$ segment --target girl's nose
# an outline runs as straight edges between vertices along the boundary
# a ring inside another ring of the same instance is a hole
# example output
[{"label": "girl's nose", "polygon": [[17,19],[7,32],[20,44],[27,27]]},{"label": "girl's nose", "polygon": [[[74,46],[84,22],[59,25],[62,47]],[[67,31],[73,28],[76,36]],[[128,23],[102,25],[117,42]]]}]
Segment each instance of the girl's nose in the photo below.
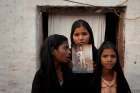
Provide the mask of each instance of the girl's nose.
[{"label": "girl's nose", "polygon": [[81,34],[79,37],[79,40],[82,40],[83,38],[83,36]]},{"label": "girl's nose", "polygon": [[109,55],[107,59],[109,61],[111,61],[111,57]]}]

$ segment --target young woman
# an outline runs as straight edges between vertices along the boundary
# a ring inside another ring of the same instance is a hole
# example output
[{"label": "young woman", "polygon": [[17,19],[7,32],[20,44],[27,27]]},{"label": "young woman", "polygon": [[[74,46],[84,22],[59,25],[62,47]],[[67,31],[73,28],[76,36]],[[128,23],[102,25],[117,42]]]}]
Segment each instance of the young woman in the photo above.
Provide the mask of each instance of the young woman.
[{"label": "young woman", "polygon": [[[84,45],[87,44],[91,44],[92,46],[92,54],[93,58],[92,58],[94,62],[92,65],[94,66],[92,67],[95,67],[97,56],[97,50],[94,44],[94,40],[92,30],[89,24],[85,21],[81,19],[77,20],[73,23],[71,30],[70,39],[71,37],[71,44],[72,48],[74,46]],[[74,85],[75,89],[81,91],[79,90],[84,91],[88,91],[89,83],[90,79],[94,77],[94,70],[93,73],[73,73],[73,78],[75,79],[75,83]]]},{"label": "young woman", "polygon": [[114,45],[108,41],[107,41],[103,43],[100,47],[98,51],[98,61],[99,61],[97,65],[96,79],[95,80],[94,85],[93,83],[94,89],[94,93],[131,93],[131,91],[123,73],[120,63],[118,53]]},{"label": "young woman", "polygon": [[97,50],[94,44],[94,39],[91,27],[90,26],[87,22],[81,19],[77,20],[73,23],[71,30],[70,39],[71,37],[71,45],[79,45],[88,44],[92,44],[93,52],[93,60],[96,61],[97,55]]},{"label": "young woman", "polygon": [[70,52],[68,44],[68,41],[66,37],[64,36],[55,34],[48,37],[43,44],[43,45],[40,52],[40,67],[38,71],[36,73],[35,77],[33,81],[32,88],[32,92],[30,93],[64,93],[62,92],[67,93],[69,87],[68,80],[70,73],[71,70],[70,70],[68,65],[70,61]]}]

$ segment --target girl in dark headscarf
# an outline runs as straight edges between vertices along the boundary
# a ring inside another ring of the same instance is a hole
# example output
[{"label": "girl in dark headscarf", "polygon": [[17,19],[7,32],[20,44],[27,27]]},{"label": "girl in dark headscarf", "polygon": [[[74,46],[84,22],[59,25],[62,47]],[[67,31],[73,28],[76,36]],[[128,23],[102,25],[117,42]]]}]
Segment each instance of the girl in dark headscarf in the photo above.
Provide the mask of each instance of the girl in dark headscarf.
[{"label": "girl in dark headscarf", "polygon": [[69,92],[68,87],[69,85],[67,84],[68,78],[70,74],[70,70],[68,65],[70,61],[70,53],[68,43],[68,41],[66,37],[62,35],[58,35],[56,34],[48,37],[43,44],[40,53],[40,67],[38,71],[36,73],[33,81],[32,88],[32,92],[30,93],[64,93],[62,92],[67,93],[68,90]]},{"label": "girl in dark headscarf", "polygon": [[124,75],[120,64],[119,57],[117,50],[114,45],[110,42],[109,41],[105,41],[100,47],[98,51],[98,61],[96,73],[96,77],[94,81],[93,87],[94,87],[93,91],[95,91],[92,93],[131,93],[131,91],[127,82],[127,80],[126,80]]},{"label": "girl in dark headscarf", "polygon": [[[92,46],[92,58],[94,63],[92,64],[94,68],[95,67],[97,60],[96,62],[97,56],[97,50],[94,44],[94,39],[91,27],[90,26],[85,20],[79,19],[80,20],[76,20],[73,24],[71,30],[70,39],[71,37],[71,44],[72,48],[74,46],[84,45],[87,44],[91,44]],[[84,91],[88,92],[89,90],[89,84],[90,80],[94,77],[94,70],[93,73],[73,73],[73,77],[75,80],[75,85],[74,83],[75,90],[82,91],[82,92]]]},{"label": "girl in dark headscarf", "polygon": [[93,53],[93,59],[96,63],[97,55],[97,50],[94,44],[94,39],[92,30],[90,26],[85,20],[79,19],[80,20],[76,20],[73,24],[71,30],[70,38],[71,40],[71,44],[72,46],[75,45],[89,44],[93,44],[92,45],[93,51],[92,49]]}]

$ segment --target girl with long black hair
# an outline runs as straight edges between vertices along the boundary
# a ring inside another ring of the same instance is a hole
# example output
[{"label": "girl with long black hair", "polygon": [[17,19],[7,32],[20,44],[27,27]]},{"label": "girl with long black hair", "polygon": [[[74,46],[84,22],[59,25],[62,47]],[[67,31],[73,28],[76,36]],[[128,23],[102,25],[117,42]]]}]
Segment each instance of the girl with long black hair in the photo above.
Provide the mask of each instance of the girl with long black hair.
[{"label": "girl with long black hair", "polygon": [[94,92],[92,93],[131,93],[131,91],[128,84],[123,72],[122,68],[120,64],[119,56],[117,50],[114,45],[110,42],[109,41],[105,41],[100,47],[98,51],[98,62],[97,67],[96,74],[93,85],[91,86],[95,87],[93,89]]},{"label": "girl with long black hair", "polygon": [[55,34],[48,37],[43,44],[41,49],[40,52],[40,67],[38,71],[36,72],[32,85],[32,92],[30,93],[68,93],[69,91],[68,89],[70,85],[67,83],[68,81],[69,76],[71,72],[71,70],[69,68],[70,56],[70,52],[67,38],[65,36],[61,35],[59,35]]},{"label": "girl with long black hair", "polygon": [[[71,47],[76,46],[84,45],[88,44],[92,45],[92,51],[89,51],[93,53],[92,54],[93,64],[90,65],[93,66],[94,69],[96,64],[97,60],[96,62],[97,56],[97,50],[94,44],[94,39],[92,30],[89,24],[85,20],[79,19],[80,20],[76,20],[72,25],[70,37],[71,39]],[[75,80],[74,85],[75,90],[82,92],[88,93],[90,91],[89,88],[90,84],[89,86],[90,81],[94,76],[94,71],[95,69],[91,72],[93,73],[73,73],[73,80]]]}]

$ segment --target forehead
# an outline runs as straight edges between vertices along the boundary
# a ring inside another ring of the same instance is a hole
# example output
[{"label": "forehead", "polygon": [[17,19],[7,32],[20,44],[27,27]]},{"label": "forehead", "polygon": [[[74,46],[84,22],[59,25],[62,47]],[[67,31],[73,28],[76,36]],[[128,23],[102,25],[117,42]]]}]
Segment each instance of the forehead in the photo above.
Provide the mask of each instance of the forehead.
[{"label": "forehead", "polygon": [[80,26],[80,27],[75,28],[74,33],[79,31],[79,32],[83,31],[87,31],[88,32],[86,28],[84,26]]},{"label": "forehead", "polygon": [[83,26],[78,26],[80,27],[76,27],[75,30],[88,30]]},{"label": "forehead", "polygon": [[63,46],[68,45],[68,41],[63,41],[62,44],[58,45],[60,46]]},{"label": "forehead", "polygon": [[106,48],[105,50],[104,48],[102,54],[116,54],[114,50],[115,49],[110,48]]}]

